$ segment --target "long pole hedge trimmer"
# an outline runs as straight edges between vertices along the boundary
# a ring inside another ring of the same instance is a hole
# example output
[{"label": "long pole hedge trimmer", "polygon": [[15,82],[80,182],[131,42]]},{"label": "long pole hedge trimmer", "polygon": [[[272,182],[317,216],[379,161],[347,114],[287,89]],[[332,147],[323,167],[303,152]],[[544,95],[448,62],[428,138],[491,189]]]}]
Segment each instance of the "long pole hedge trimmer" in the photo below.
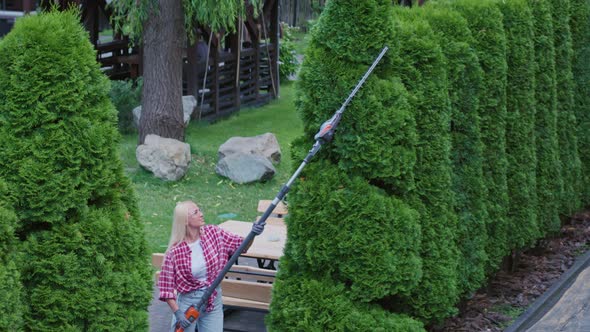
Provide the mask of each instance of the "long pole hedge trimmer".
[{"label": "long pole hedge trimmer", "polygon": [[[281,189],[259,220],[254,223],[264,226],[268,217],[270,216],[277,205],[289,191],[292,184],[305,167],[320,149],[323,144],[330,142],[341,119],[342,114],[347,106],[388,50],[388,46],[385,46],[345,101],[335,114],[328,120],[323,123],[318,132],[314,137],[315,143],[301,164],[288,181]],[[195,306],[192,306],[184,313],[188,320],[192,322],[197,319],[203,307],[211,295],[224,278],[227,273],[245,249],[248,248],[256,235],[254,231],[250,231],[242,243],[230,258],[223,269],[204,294],[199,303]],[[184,329],[177,327],[176,331],[178,332]]]}]

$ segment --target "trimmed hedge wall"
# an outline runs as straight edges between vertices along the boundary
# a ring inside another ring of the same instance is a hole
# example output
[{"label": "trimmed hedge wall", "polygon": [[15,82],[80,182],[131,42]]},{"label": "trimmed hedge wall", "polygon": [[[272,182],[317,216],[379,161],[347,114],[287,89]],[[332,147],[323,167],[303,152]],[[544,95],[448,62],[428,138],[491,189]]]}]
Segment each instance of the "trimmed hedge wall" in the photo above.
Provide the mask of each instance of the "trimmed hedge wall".
[{"label": "trimmed hedge wall", "polygon": [[72,11],[41,14],[22,18],[0,44],[0,138],[7,148],[0,150],[0,176],[8,185],[8,196],[15,209],[22,252],[28,258],[19,265],[22,282],[26,290],[24,300],[29,314],[25,315],[25,330],[71,330],[116,331],[143,330],[148,329],[147,312],[152,292],[151,276],[142,226],[130,182],[124,177],[122,164],[118,155],[119,136],[116,125],[116,112],[108,97],[109,81],[100,71],[86,31],[80,26],[78,14]]},{"label": "trimmed hedge wall", "polygon": [[12,208],[7,204],[6,199],[7,189],[5,183],[0,180],[0,297],[3,301],[0,301],[0,331],[22,331],[23,327],[24,307],[22,301],[23,290],[18,269],[20,258],[18,252],[18,241],[15,235],[15,231],[17,224],[17,218]]},{"label": "trimmed hedge wall", "polygon": [[536,174],[538,205],[537,211],[538,223],[541,236],[557,233],[561,226],[559,215],[561,205],[560,200],[563,189],[563,182],[561,176],[561,165],[559,157],[559,146],[557,134],[557,111],[556,104],[557,100],[554,38],[551,11],[548,0],[527,0],[533,14],[535,67],[535,132],[537,163]]},{"label": "trimmed hedge wall", "polygon": [[451,2],[452,7],[456,10],[466,19],[474,37],[474,43],[472,47],[476,50],[480,65],[484,73],[484,77],[481,92],[479,96],[479,108],[481,136],[484,147],[483,154],[484,158],[483,165],[484,183],[488,193],[488,200],[486,204],[489,220],[487,227],[487,232],[489,239],[486,250],[489,258],[487,271],[491,272],[497,269],[503,258],[509,253],[508,240],[508,232],[509,226],[507,216],[508,200],[506,146],[506,82],[507,78],[506,47],[506,38],[502,22],[503,16],[499,9],[492,1],[457,0]]},{"label": "trimmed hedge wall", "polygon": [[451,173],[450,150],[451,145],[450,128],[451,107],[447,91],[448,85],[444,57],[436,37],[427,23],[417,12],[404,8],[397,7],[394,14],[399,24],[399,32],[395,37],[401,41],[399,57],[394,65],[404,84],[412,96],[412,105],[414,109],[418,136],[416,151],[417,160],[414,172],[418,202],[413,204],[420,214],[422,230],[422,241],[421,254],[423,262],[423,276],[419,286],[409,300],[412,314],[426,321],[438,321],[456,312],[454,306],[459,296],[457,267],[458,263],[458,251],[455,241],[457,233],[457,218],[454,212],[454,197],[451,188]]},{"label": "trimmed hedge wall", "polygon": [[[415,161],[416,128],[407,93],[399,78],[392,76],[392,59],[396,57],[397,48],[393,47],[347,108],[333,143],[328,145],[305,170],[290,194],[289,237],[278,278],[273,288],[273,300],[267,322],[270,331],[302,330],[309,331],[342,330],[423,331],[421,323],[406,316],[390,313],[386,308],[389,303],[408,298],[422,277],[420,253],[420,223],[417,211],[400,199],[414,196],[413,168]],[[392,8],[389,1],[330,1],[312,32],[298,84],[297,107],[304,121],[305,135],[292,144],[294,159],[300,162],[313,143],[312,139],[321,124],[337,110],[383,46],[393,40]],[[350,22],[349,18],[355,16],[357,20]]]},{"label": "trimmed hedge wall", "polygon": [[[312,33],[298,85],[297,107],[304,121],[305,135],[293,143],[293,156],[297,166],[305,156],[319,127],[337,109],[384,44],[392,49],[349,106],[334,139],[305,170],[290,195],[289,237],[274,290],[268,325],[271,330],[385,330],[414,331],[436,324],[456,312],[457,302],[477,290],[511,252],[529,248],[543,236],[557,232],[560,226],[559,214],[571,213],[581,203],[574,196],[580,195],[579,158],[576,164],[576,135],[584,132],[585,120],[574,121],[573,102],[571,59],[579,66],[581,83],[589,63],[583,55],[586,50],[588,8],[583,8],[571,22],[577,52],[572,55],[567,22],[570,8],[553,0],[483,0],[429,1],[425,7],[406,8],[392,7],[389,1],[332,0],[328,3]],[[567,173],[569,183],[565,194],[562,176]]]},{"label": "trimmed hedge wall", "polygon": [[576,117],[577,123],[578,150],[582,165],[581,198],[582,204],[587,207],[590,203],[590,93],[590,2],[586,0],[570,0],[571,6],[570,15],[571,13],[570,26],[573,44],[572,64],[572,68],[575,87],[574,90],[574,112]]},{"label": "trimmed hedge wall", "polygon": [[540,235],[537,220],[537,201],[535,172],[536,166],[535,137],[535,104],[534,95],[535,91],[534,70],[534,54],[532,13],[525,0],[513,0],[497,3],[503,14],[503,24],[506,36],[507,46],[506,58],[508,67],[507,76],[507,87],[506,151],[508,164],[507,175],[508,192],[509,196],[508,222],[511,226],[509,234],[509,247],[513,249],[525,248],[531,246]]},{"label": "trimmed hedge wall", "polygon": [[465,19],[446,5],[424,6],[422,15],[429,23],[438,38],[443,52],[446,57],[449,83],[449,94],[452,110],[451,131],[452,147],[451,151],[452,169],[452,188],[456,198],[455,209],[458,217],[457,242],[461,253],[458,265],[459,289],[464,293],[471,293],[480,287],[485,279],[485,268],[488,260],[486,251],[487,237],[486,225],[489,221],[486,208],[487,194],[484,184],[482,164],[483,160],[483,145],[480,132],[480,121],[478,113],[480,92],[483,76],[477,55],[471,47],[474,41]]},{"label": "trimmed hedge wall", "polygon": [[574,86],[572,70],[572,38],[569,25],[570,13],[570,0],[550,0],[553,21],[554,35],[557,94],[557,127],[559,143],[559,149],[564,189],[561,201],[561,207],[560,212],[565,215],[571,215],[580,207],[581,173],[581,164],[578,152],[576,130],[576,122],[574,106]]}]

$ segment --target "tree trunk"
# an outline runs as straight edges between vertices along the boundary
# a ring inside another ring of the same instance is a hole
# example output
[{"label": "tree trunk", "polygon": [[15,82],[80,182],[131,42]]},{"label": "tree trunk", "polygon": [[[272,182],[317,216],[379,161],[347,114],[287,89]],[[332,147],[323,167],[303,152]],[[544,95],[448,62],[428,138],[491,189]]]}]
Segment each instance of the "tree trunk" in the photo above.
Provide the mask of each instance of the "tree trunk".
[{"label": "tree trunk", "polygon": [[182,104],[182,59],[185,37],[184,14],[181,0],[158,0],[158,7],[144,24],[143,40],[144,44],[143,61],[143,74],[142,109],[139,127],[139,144],[143,144],[145,137],[149,134],[154,134],[163,137],[184,141],[184,126]]}]

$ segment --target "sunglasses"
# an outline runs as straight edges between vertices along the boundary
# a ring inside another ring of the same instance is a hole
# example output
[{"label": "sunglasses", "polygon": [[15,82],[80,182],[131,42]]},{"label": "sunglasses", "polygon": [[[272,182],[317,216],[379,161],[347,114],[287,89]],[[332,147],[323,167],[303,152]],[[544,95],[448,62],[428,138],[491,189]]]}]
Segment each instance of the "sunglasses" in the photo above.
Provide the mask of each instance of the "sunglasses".
[{"label": "sunglasses", "polygon": [[202,211],[201,209],[197,207],[197,208],[193,210],[189,210],[188,214],[189,216],[196,215],[201,211]]}]

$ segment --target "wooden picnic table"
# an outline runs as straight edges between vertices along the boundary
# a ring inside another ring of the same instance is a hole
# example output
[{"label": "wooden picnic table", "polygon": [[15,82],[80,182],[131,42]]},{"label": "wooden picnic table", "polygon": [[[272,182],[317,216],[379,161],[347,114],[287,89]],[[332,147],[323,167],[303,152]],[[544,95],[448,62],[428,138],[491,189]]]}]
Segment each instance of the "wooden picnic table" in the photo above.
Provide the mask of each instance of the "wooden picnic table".
[{"label": "wooden picnic table", "polygon": [[[287,235],[287,227],[285,226],[272,224],[267,224],[262,234],[254,237],[253,243],[247,252],[241,254],[241,256],[246,257],[256,258],[260,267],[271,269],[275,269],[274,262],[278,261],[283,254]],[[229,220],[219,224],[219,227],[235,234],[245,237],[250,233],[253,222],[248,222],[233,220]],[[268,262],[267,266],[264,265]]]}]

